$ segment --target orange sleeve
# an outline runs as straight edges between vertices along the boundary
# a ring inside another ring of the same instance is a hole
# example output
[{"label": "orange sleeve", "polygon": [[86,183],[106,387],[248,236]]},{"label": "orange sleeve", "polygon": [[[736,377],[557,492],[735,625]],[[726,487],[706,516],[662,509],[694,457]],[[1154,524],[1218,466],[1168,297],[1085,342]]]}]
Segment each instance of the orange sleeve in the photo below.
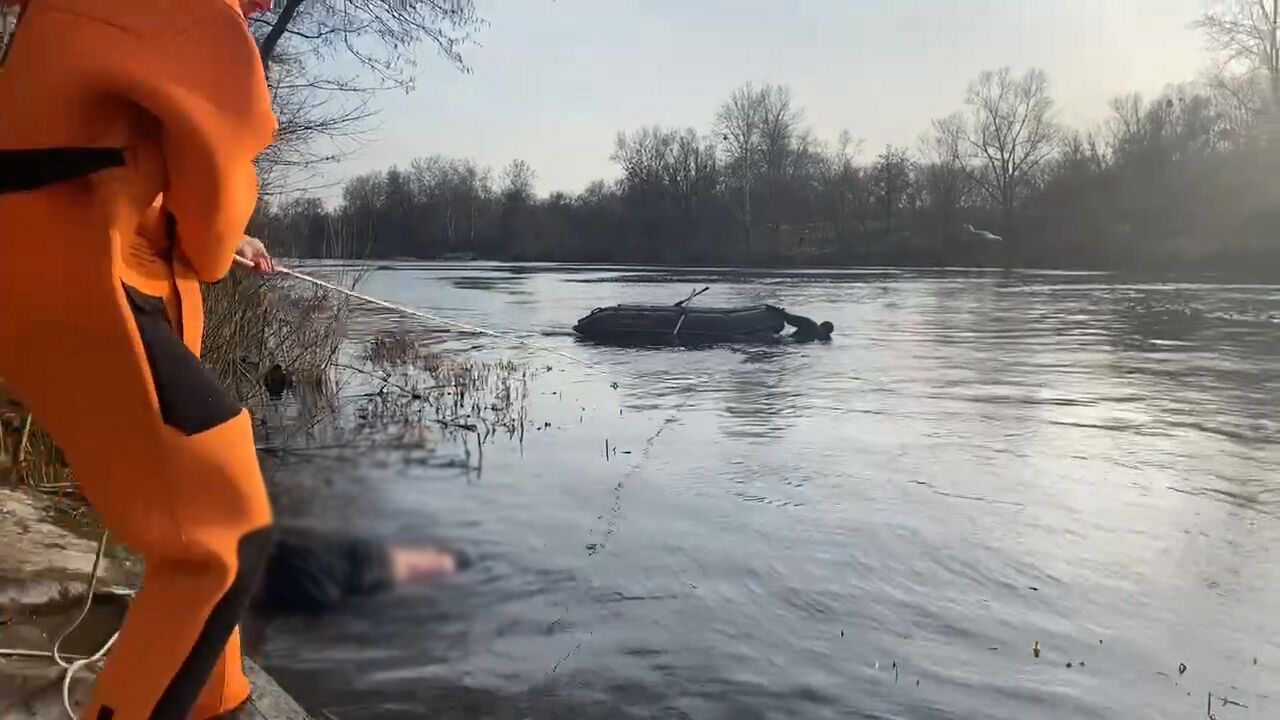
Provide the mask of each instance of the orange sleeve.
[{"label": "orange sleeve", "polygon": [[[131,17],[136,29],[109,62],[123,94],[160,120],[160,143],[167,173],[163,202],[175,219],[176,244],[202,281],[214,282],[226,275],[257,202],[258,178],[252,161],[270,144],[276,125],[263,67],[253,38],[241,13],[228,0],[171,0],[166,3],[145,3],[154,9],[151,14]],[[117,1],[116,7],[141,3]]]}]

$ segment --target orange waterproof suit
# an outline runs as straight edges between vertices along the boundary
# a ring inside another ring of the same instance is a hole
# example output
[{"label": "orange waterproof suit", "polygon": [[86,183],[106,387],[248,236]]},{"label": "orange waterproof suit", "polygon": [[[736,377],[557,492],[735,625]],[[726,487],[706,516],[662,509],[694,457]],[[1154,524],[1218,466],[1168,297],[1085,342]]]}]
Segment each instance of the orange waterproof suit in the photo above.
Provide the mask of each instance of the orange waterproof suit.
[{"label": "orange waterproof suit", "polygon": [[99,679],[86,717],[95,720],[214,718],[247,700],[249,689],[241,664],[237,626],[270,546],[271,512],[258,465],[249,417],[198,359],[202,321],[199,281],[217,281],[227,273],[256,201],[257,179],[251,162],[269,143],[276,128],[262,66],[239,4],[231,0],[28,0],[0,72],[0,377],[59,443],[85,493],[114,535],[146,558],[145,580]]}]

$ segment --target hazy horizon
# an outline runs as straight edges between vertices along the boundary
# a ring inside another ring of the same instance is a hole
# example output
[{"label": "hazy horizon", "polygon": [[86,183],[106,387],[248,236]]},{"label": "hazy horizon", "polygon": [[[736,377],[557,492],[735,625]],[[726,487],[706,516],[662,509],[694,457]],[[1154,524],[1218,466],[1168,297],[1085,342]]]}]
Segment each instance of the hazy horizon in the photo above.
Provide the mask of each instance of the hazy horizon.
[{"label": "hazy horizon", "polygon": [[[578,191],[591,181],[618,175],[610,158],[616,132],[656,123],[709,130],[717,107],[737,86],[749,81],[788,84],[817,138],[833,142],[843,128],[864,142],[862,158],[873,156],[887,143],[914,148],[930,120],[962,109],[967,83],[981,71],[1008,65],[1018,72],[1035,65],[1047,71],[1061,121],[1082,128],[1106,117],[1110,98],[1129,92],[1156,93],[1169,84],[1193,79],[1210,63],[1201,37],[1191,24],[1204,8],[1204,0],[967,0],[963,3],[818,0],[800,0],[783,12],[773,3],[705,0],[690,8],[669,0],[622,0],[606,4],[575,0],[476,0],[487,25],[464,52],[472,74],[457,71],[428,48],[420,50],[419,83],[414,93],[378,96],[379,117],[365,147],[323,174],[331,182],[432,154],[473,158],[496,171],[515,157],[526,159],[537,171],[537,192]],[[337,185],[319,193],[331,199],[341,194]]]}]

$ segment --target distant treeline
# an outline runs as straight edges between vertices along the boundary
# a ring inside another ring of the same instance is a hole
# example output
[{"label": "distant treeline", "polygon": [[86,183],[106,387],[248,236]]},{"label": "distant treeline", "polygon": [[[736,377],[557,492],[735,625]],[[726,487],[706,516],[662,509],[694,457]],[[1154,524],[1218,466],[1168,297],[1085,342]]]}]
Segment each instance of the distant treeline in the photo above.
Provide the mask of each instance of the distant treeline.
[{"label": "distant treeline", "polygon": [[310,197],[264,206],[256,227],[280,253],[307,256],[436,258],[460,253],[491,259],[732,265],[865,264],[970,265],[1137,269],[1280,269],[1280,178],[1268,83],[1251,73],[1216,76],[1172,87],[1154,99],[1131,95],[1113,100],[1109,119],[1085,131],[1057,123],[1047,77],[1036,68],[1019,75],[1004,69],[981,74],[969,86],[961,112],[933,121],[915,148],[889,146],[869,157],[847,131],[832,143],[814,137],[786,86],[743,85],[726,100],[706,131],[651,126],[617,134],[612,155],[620,177],[595,182],[579,194],[534,195],[534,170],[518,159],[497,174],[471,160],[431,157],[348,180],[337,208]]}]

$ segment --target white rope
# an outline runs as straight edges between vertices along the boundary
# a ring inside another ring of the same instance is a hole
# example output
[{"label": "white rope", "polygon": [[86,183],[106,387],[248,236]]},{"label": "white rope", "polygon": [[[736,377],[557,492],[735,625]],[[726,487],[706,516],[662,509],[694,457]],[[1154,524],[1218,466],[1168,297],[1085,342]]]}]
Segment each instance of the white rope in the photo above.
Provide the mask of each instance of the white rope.
[{"label": "white rope", "polygon": [[0,649],[0,656],[19,657],[52,658],[56,664],[65,669],[62,685],[62,694],[63,706],[70,720],[76,720],[77,716],[71,704],[70,690],[75,674],[84,667],[100,660],[108,653],[119,635],[119,631],[115,632],[98,651],[89,656],[64,655],[61,651],[61,644],[83,621],[90,610],[97,583],[99,569],[104,556],[108,533],[104,530],[100,538],[92,567],[90,571],[84,604],[77,618],[56,638],[51,651],[38,651],[18,649]]},{"label": "white rope", "polygon": [[[596,364],[554,348],[513,335],[495,331],[442,317],[437,315],[372,297],[290,269],[276,265],[275,271],[367,303],[393,310],[397,312],[475,333],[515,342],[540,351],[554,354],[598,371],[604,370]],[[245,263],[237,255],[237,261],[240,265]]]}]

